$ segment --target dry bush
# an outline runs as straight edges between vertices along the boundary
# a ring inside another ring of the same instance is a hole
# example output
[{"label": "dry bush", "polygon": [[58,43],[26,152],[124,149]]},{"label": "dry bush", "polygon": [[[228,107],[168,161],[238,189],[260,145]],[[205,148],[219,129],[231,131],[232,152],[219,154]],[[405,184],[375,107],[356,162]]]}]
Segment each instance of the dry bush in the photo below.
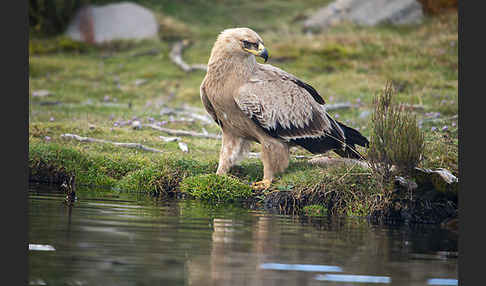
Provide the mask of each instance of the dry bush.
[{"label": "dry bush", "polygon": [[414,167],[418,165],[422,159],[424,148],[424,135],[418,126],[416,117],[412,112],[393,102],[393,96],[395,92],[393,85],[388,81],[383,92],[375,97],[373,101],[374,109],[370,124],[370,146],[367,153],[367,158],[375,175],[377,175],[382,183],[386,184],[390,183],[395,172],[405,176],[409,176]]}]

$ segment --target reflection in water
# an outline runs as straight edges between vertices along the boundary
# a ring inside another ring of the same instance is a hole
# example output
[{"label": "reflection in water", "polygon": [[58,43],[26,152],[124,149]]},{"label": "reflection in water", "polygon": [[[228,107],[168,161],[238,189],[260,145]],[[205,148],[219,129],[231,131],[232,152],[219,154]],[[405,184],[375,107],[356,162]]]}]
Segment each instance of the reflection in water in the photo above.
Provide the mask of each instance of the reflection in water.
[{"label": "reflection in water", "polygon": [[427,281],[427,285],[458,285],[458,280],[456,279],[443,279],[433,278],[435,279],[430,279]]},{"label": "reflection in water", "polygon": [[315,277],[316,280],[325,281],[341,282],[364,283],[385,283],[387,284],[391,282],[391,281],[390,277],[378,276],[353,275],[335,274],[328,274],[322,275],[320,274]]},{"label": "reflection in water", "polygon": [[55,251],[55,248],[50,245],[34,244],[29,244],[29,251]]},{"label": "reflection in water", "polygon": [[296,271],[319,272],[342,272],[342,271],[341,267],[336,266],[318,265],[311,265],[305,264],[307,265],[299,264],[293,264],[271,263],[265,263],[260,265],[260,268],[264,269],[275,270]]},{"label": "reflection in water", "polygon": [[[106,199],[97,194],[90,197],[88,192],[78,192],[78,201],[72,206],[62,205],[63,195],[55,192],[45,193],[34,189],[29,192],[29,250],[29,281],[34,284],[40,281],[48,285],[229,285],[348,285],[379,284],[406,285],[457,285],[457,235],[433,226],[397,227],[382,227],[369,225],[366,221],[352,219],[344,220],[335,220],[324,218],[303,218],[270,214],[259,211],[252,211],[234,206],[219,207],[209,206],[193,201],[160,201],[127,197]],[[52,251],[35,251],[50,247]]]}]

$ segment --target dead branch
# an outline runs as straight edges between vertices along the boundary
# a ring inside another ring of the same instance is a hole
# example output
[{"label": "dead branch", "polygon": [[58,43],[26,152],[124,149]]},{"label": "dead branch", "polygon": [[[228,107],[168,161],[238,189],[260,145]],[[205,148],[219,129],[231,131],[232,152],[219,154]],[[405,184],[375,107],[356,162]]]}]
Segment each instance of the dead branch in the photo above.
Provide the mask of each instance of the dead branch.
[{"label": "dead branch", "polygon": [[124,143],[109,141],[110,140],[99,139],[87,137],[83,137],[78,135],[72,134],[70,134],[66,133],[68,134],[63,134],[62,133],[61,138],[67,138],[74,139],[81,142],[101,143],[105,143],[114,145],[120,147],[132,148],[136,149],[140,149],[145,151],[162,153],[162,151],[160,150],[145,146],[141,144],[137,143]]},{"label": "dead branch", "polygon": [[182,58],[182,52],[185,47],[189,45],[189,41],[179,41],[173,45],[172,49],[169,55],[170,59],[183,70],[186,72],[190,72],[194,70],[202,70],[207,71],[207,66],[202,64],[198,64],[190,65],[185,62]]},{"label": "dead branch", "polygon": [[197,108],[191,107],[186,105],[181,108],[173,108],[165,107],[160,111],[160,115],[167,115],[186,116],[190,117],[194,120],[198,120],[204,124],[217,124],[208,115],[204,114],[200,114],[198,113],[203,113],[206,111],[205,110]]},{"label": "dead branch", "polygon": [[320,157],[315,157],[307,161],[310,163],[325,167],[327,167],[339,165],[343,165],[350,166],[359,165],[364,168],[369,168],[368,164],[365,162],[354,159],[346,158],[334,158],[323,156],[318,156]]},{"label": "dead branch", "polygon": [[190,136],[204,138],[217,139],[221,139],[221,135],[200,133],[192,131],[182,130],[170,129],[168,128],[160,127],[154,124],[142,124],[142,127],[147,127],[173,135],[178,136]]},{"label": "dead branch", "polygon": [[327,104],[325,105],[325,109],[329,111],[330,110],[348,109],[353,107],[357,107],[357,106],[352,104],[348,102],[342,102],[344,103]]}]

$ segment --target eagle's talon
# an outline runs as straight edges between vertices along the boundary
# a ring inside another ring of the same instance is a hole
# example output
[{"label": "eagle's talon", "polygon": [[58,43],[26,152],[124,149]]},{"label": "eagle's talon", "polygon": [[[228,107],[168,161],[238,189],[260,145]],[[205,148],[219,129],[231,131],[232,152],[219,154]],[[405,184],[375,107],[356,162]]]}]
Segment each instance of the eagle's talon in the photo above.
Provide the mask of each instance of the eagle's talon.
[{"label": "eagle's talon", "polygon": [[267,190],[271,185],[271,180],[265,179],[262,180],[257,182],[254,182],[251,186],[253,190]]}]

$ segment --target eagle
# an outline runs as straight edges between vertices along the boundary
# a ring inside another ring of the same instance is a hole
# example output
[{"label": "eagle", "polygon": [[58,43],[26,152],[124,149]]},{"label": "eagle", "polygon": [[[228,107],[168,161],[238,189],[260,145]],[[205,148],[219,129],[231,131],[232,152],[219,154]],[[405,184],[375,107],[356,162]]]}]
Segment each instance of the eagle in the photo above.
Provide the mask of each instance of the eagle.
[{"label": "eagle", "polygon": [[[207,72],[200,86],[200,98],[206,110],[222,130],[222,139],[217,174],[225,174],[247,154],[253,141],[261,144],[261,159],[263,166],[263,180],[251,184],[254,190],[269,189],[276,174],[284,172],[289,164],[289,146],[300,146],[314,154],[320,154],[332,150],[342,157],[353,158],[363,158],[356,150],[355,145],[368,147],[369,142],[360,132],[334,119],[326,112],[325,101],[313,87],[291,74],[277,67],[267,64],[268,52],[261,37],[252,29],[243,27],[226,29],[219,34],[211,50]],[[262,57],[265,64],[257,63],[255,56]]]}]

